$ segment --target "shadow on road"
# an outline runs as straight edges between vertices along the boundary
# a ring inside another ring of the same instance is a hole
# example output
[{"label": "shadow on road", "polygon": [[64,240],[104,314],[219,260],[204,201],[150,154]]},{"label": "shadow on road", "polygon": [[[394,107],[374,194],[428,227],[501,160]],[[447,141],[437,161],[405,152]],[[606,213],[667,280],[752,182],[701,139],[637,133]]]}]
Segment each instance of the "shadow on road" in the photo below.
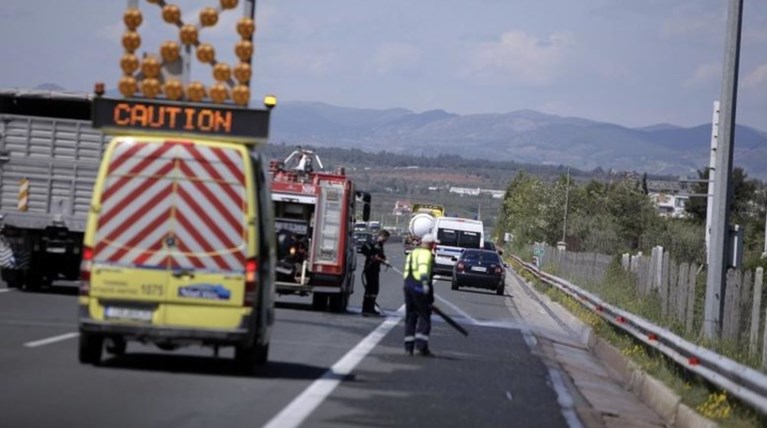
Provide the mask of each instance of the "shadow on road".
[{"label": "shadow on road", "polygon": [[[487,295],[496,295],[495,290],[478,289],[470,288],[461,288],[458,290],[452,290],[467,293]],[[511,294],[506,291],[505,290],[503,296],[498,296],[501,297],[513,297]]]},{"label": "shadow on road", "polygon": [[[210,357],[175,355],[167,355],[148,353],[128,353],[124,355],[109,358],[102,362],[101,367],[105,368],[192,374],[201,375],[244,377],[250,377],[237,371],[232,358],[220,357],[221,358]],[[329,368],[305,364],[273,361],[269,361],[258,373],[255,377],[267,379],[286,379],[313,380],[319,378]]]},{"label": "shadow on road", "polygon": [[70,285],[51,285],[53,286],[40,287],[36,289],[32,290],[25,288],[23,291],[26,293],[43,294],[56,295],[60,295],[75,296],[79,294],[79,287]]}]

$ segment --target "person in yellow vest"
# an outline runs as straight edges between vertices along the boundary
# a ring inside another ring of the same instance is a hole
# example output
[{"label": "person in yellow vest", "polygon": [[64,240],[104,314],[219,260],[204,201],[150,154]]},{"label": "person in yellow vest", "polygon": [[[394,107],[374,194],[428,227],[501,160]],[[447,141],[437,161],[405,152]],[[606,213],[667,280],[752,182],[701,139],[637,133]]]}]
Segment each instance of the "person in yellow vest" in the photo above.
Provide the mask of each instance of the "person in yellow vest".
[{"label": "person in yellow vest", "polygon": [[413,355],[414,351],[423,356],[434,356],[429,349],[429,336],[431,328],[431,316],[434,293],[431,284],[431,274],[433,259],[432,247],[436,240],[432,234],[426,234],[421,239],[420,247],[415,249],[407,256],[403,270],[405,303],[406,307],[405,330],[405,336],[404,340],[406,353]]}]

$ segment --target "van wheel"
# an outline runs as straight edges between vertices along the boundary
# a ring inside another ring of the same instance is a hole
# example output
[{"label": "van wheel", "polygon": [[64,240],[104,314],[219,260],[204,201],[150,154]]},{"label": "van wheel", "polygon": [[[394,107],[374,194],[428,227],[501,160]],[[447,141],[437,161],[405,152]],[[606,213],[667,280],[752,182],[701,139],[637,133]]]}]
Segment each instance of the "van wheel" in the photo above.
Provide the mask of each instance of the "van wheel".
[{"label": "van wheel", "polygon": [[328,295],[323,293],[313,293],[312,298],[312,309],[319,311],[325,311],[328,306]]},{"label": "van wheel", "polygon": [[263,345],[257,344],[250,346],[235,346],[235,364],[240,372],[251,375],[256,374],[259,368],[267,363],[268,359],[269,343]]},{"label": "van wheel", "polygon": [[81,332],[79,338],[79,361],[83,364],[90,364],[97,365],[100,363],[101,359],[103,344],[103,337],[97,335]]},{"label": "van wheel", "polygon": [[127,341],[122,337],[112,337],[107,340],[105,349],[108,354],[116,356],[120,356],[125,354],[127,349]]},{"label": "van wheel", "polygon": [[337,294],[329,296],[329,307],[331,312],[337,313],[341,313],[345,311],[347,307],[348,303],[348,294],[342,293]]}]

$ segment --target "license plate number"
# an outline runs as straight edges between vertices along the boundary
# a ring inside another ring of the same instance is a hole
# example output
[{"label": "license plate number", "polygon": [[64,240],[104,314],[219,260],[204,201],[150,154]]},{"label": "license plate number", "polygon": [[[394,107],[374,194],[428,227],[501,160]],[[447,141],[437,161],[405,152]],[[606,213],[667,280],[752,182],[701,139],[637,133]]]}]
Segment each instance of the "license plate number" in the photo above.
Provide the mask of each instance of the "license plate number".
[{"label": "license plate number", "polygon": [[471,268],[472,271],[483,272],[487,272],[487,268],[483,267],[480,267],[476,266]]},{"label": "license plate number", "polygon": [[112,319],[117,319],[148,322],[152,320],[153,313],[151,310],[134,308],[114,307],[105,307],[105,318]]}]

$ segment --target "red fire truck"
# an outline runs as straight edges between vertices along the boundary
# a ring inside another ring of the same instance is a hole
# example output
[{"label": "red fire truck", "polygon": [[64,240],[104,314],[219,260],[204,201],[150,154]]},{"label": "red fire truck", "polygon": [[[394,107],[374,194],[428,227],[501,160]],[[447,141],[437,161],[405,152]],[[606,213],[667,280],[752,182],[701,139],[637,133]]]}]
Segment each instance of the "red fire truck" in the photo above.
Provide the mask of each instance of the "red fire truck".
[{"label": "red fire truck", "polygon": [[276,290],[278,294],[312,295],[312,306],[317,310],[329,309],[334,312],[343,312],[354,289],[354,272],[356,268],[356,255],[352,237],[358,199],[362,202],[363,220],[368,221],[370,213],[370,197],[368,193],[356,191],[352,182],[346,175],[343,167],[331,172],[325,170],[319,157],[311,150],[297,149],[283,161],[270,161],[272,199],[274,204],[277,239]]}]

